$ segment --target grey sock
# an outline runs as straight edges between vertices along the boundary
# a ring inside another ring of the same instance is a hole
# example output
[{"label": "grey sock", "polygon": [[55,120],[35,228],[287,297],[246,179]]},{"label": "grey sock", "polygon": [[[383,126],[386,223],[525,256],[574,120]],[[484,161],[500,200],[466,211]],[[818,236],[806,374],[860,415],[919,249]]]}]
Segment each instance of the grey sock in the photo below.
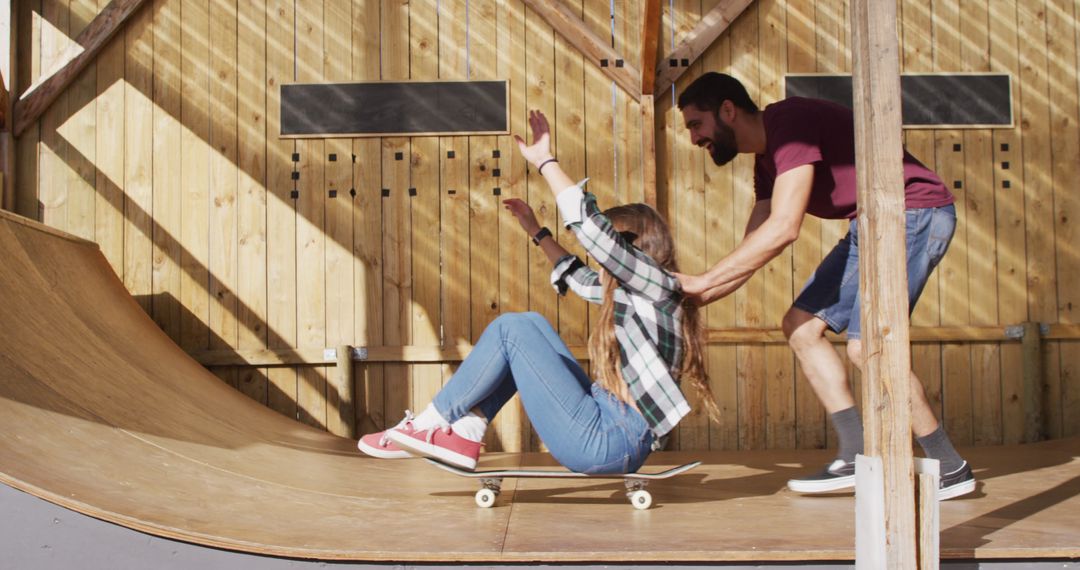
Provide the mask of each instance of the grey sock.
[{"label": "grey sock", "polygon": [[963,465],[963,460],[959,455],[953,446],[949,438],[940,425],[935,431],[925,436],[917,438],[917,441],[929,458],[940,460],[940,471],[942,475],[954,472]]},{"label": "grey sock", "polygon": [[847,462],[854,462],[856,454],[863,454],[863,427],[860,413],[855,406],[831,414],[833,426],[837,433],[839,442],[838,457]]}]

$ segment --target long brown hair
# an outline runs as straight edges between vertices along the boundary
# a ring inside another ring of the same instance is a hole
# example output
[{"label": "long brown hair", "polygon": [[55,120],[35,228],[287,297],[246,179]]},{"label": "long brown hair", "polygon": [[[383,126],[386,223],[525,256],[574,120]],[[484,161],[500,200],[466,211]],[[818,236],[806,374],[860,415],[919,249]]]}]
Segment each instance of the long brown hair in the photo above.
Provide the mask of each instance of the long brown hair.
[{"label": "long brown hair", "polygon": [[[667,224],[661,215],[649,205],[637,203],[610,208],[604,212],[615,228],[636,247],[654,259],[658,265],[670,272],[678,272],[673,240]],[[600,385],[626,403],[634,406],[627,384],[622,378],[619,348],[615,335],[614,310],[614,291],[618,284],[609,274],[604,284],[603,301],[598,321],[589,338],[589,356]],[[683,345],[681,361],[673,364],[672,376],[684,384],[689,384],[705,406],[709,416],[714,421],[719,421],[719,411],[708,382],[702,347],[703,334],[697,304],[685,297],[682,303],[681,329]]]}]

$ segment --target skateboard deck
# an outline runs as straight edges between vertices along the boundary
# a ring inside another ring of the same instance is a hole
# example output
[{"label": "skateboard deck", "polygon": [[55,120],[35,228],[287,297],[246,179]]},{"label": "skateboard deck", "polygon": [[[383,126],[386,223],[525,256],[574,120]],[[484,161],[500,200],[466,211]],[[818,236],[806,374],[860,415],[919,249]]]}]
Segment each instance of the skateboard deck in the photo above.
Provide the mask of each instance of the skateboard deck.
[{"label": "skateboard deck", "polygon": [[659,472],[645,473],[640,472],[621,474],[587,474],[561,470],[513,469],[470,471],[430,458],[423,458],[428,462],[439,468],[457,475],[470,478],[480,479],[482,487],[476,494],[475,499],[478,506],[485,508],[492,507],[500,492],[502,479],[507,478],[560,478],[583,479],[620,479],[624,481],[627,489],[627,496],[633,506],[640,510],[649,508],[652,504],[652,496],[645,488],[649,481],[668,478],[688,471],[700,465],[700,460]]}]

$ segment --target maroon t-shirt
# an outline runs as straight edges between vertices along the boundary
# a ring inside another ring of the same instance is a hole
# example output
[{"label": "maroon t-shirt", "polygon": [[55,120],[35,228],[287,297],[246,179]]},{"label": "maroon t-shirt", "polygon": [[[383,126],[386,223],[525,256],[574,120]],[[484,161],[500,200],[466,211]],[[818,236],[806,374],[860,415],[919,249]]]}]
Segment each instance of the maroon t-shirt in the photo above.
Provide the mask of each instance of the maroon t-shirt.
[{"label": "maroon t-shirt", "polygon": [[[755,192],[758,200],[771,199],[775,178],[784,172],[806,164],[814,164],[814,178],[807,213],[825,219],[850,219],[856,216],[856,180],[853,112],[848,108],[827,101],[797,97],[793,97],[768,105],[763,112],[767,152],[755,156]],[[937,175],[905,150],[903,162],[907,208],[924,208],[945,206],[954,202],[954,197]]]}]

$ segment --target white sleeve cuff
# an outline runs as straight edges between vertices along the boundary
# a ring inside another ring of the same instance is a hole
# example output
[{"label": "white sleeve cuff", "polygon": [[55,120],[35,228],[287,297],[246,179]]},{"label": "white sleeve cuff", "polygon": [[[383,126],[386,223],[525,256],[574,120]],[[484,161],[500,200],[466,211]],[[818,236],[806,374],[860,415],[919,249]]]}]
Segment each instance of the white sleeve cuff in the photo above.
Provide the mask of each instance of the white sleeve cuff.
[{"label": "white sleeve cuff", "polygon": [[563,219],[564,225],[568,226],[582,221],[581,212],[581,207],[584,196],[583,187],[589,179],[585,178],[573,186],[570,186],[559,192],[556,197],[557,205]]}]

